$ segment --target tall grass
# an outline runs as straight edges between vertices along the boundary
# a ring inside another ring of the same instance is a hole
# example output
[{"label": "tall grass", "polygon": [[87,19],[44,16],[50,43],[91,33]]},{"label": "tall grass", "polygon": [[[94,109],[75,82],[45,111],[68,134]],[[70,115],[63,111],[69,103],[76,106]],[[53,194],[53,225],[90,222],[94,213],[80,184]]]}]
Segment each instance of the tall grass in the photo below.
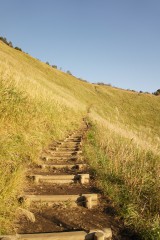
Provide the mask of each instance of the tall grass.
[{"label": "tall grass", "polygon": [[0,184],[0,205],[1,227],[1,234],[7,228],[10,232],[12,227],[5,223],[9,222],[9,218],[13,218],[12,214],[17,206],[17,203],[13,204],[21,190],[23,183],[24,174],[22,170],[28,164],[34,161],[37,161],[39,155],[43,147],[51,141],[55,139],[63,138],[67,133],[69,131],[78,126],[83,113],[76,112],[72,109],[54,102],[42,101],[30,99],[25,93],[16,89],[13,83],[7,83],[0,79],[0,136],[1,134],[0,143]]},{"label": "tall grass", "polygon": [[91,165],[95,170],[95,171],[98,176],[100,185],[104,192],[112,198],[114,203],[125,220],[125,224],[131,227],[139,233],[140,233],[143,239],[153,239],[155,240],[160,239],[160,220],[159,216],[160,208],[160,178],[160,156],[158,150],[154,147],[152,152],[151,144],[147,149],[144,139],[138,142],[134,141],[128,130],[128,135],[120,132],[114,131],[105,119],[92,115],[93,129],[88,134],[88,139],[85,148],[86,155]]},{"label": "tall grass", "polygon": [[38,160],[41,151],[51,140],[64,138],[66,134],[79,126],[83,117],[89,108],[89,119],[95,126],[94,131],[88,136],[89,140],[86,146],[86,152],[91,164],[96,169],[102,187],[112,198],[125,218],[126,223],[131,225],[144,236],[153,236],[149,239],[157,239],[159,219],[158,213],[159,209],[159,178],[160,130],[160,98],[149,94],[143,94],[135,93],[106,86],[95,85],[80,81],[76,78],[53,68],[41,62],[22,52],[14,50],[0,41],[0,233],[6,232],[10,233],[15,231],[13,224],[14,216],[18,204],[17,197],[22,191],[25,172],[27,165]]},{"label": "tall grass", "polygon": [[3,46],[2,50],[6,49],[10,53],[7,57],[3,55],[4,51],[3,50],[1,55],[0,76],[0,234],[7,232],[9,233],[14,232],[13,221],[18,204],[17,197],[22,191],[26,166],[32,162],[36,162],[43,148],[54,139],[59,139],[64,138],[66,134],[79,126],[82,118],[86,111],[84,106],[66,92],[57,87],[57,88],[46,79],[44,79],[43,72],[38,75],[36,67],[28,66],[24,56],[20,52],[17,56],[15,51],[15,60],[12,59],[13,50],[4,46]]}]

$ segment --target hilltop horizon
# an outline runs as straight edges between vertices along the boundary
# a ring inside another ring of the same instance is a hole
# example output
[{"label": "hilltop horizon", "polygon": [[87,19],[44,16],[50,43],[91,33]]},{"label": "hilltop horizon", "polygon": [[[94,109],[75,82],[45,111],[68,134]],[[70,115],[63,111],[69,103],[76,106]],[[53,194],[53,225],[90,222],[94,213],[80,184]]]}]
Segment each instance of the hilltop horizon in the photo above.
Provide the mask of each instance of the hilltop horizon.
[{"label": "hilltop horizon", "polygon": [[160,47],[159,43],[160,35],[159,27],[160,21],[160,2],[157,0],[139,1],[137,0],[133,2],[122,0],[109,1],[101,0],[101,3],[97,0],[77,2],[70,0],[67,3],[65,0],[55,1],[50,0],[37,2],[29,0],[26,3],[19,0],[8,2],[1,0],[0,21],[1,35],[12,40],[13,44],[21,48],[26,52],[44,62],[48,62],[52,65],[57,65],[65,72],[70,71],[73,75],[93,83],[97,81],[107,83],[120,88],[146,92],[154,92],[159,89],[160,77],[160,70],[159,66],[160,58]]},{"label": "hilltop horizon", "polygon": [[[73,75],[71,71],[69,70],[67,70],[66,73],[68,73],[68,74],[73,76],[80,80],[88,82],[88,83],[102,85],[111,86],[111,87],[120,89],[130,91],[142,93],[146,93],[150,94],[159,95],[159,87],[158,89],[157,89],[153,92],[143,91],[143,89],[138,91],[134,89],[124,88],[120,88],[122,87],[115,86],[108,82],[108,83],[101,81],[94,82],[90,82],[86,79],[83,79],[77,76]],[[15,45],[11,42],[13,41],[7,40],[7,38],[6,37],[0,36],[0,40],[2,41],[9,46],[18,50],[24,52],[22,48],[21,50],[21,47],[17,46],[13,46]],[[51,65],[48,61],[44,62],[40,59],[39,59],[34,56],[31,56],[42,62],[47,64],[48,65],[65,73],[65,72],[61,67],[56,65],[56,63],[52,64]],[[29,54],[29,55],[31,54],[27,53],[25,54]],[[157,92],[158,94],[156,94]]]}]

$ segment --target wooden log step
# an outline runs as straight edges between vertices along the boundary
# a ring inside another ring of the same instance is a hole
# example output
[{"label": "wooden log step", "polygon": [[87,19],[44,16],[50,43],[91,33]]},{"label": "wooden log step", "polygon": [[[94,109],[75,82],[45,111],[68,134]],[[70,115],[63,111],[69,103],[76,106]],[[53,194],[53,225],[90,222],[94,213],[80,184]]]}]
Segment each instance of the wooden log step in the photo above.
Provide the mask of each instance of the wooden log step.
[{"label": "wooden log step", "polygon": [[34,179],[35,182],[37,183],[41,183],[41,182],[45,183],[49,183],[64,184],[73,183],[78,181],[82,184],[86,184],[89,183],[89,174],[79,174],[75,175],[33,175],[28,177]]},{"label": "wooden log step", "polygon": [[61,154],[65,155],[76,154],[81,154],[82,152],[83,151],[79,150],[74,151],[76,150],[72,151],[62,151],[64,150],[60,151],[62,150],[60,149],[56,151],[51,153],[52,155]]},{"label": "wooden log step", "polygon": [[75,136],[72,136],[65,138],[64,141],[66,140],[70,140],[68,139],[73,140],[81,141],[82,137],[77,136],[79,137]]},{"label": "wooden log step", "polygon": [[67,139],[68,138],[73,138],[80,139],[81,137],[81,136],[77,134],[77,136],[75,136],[76,132],[75,134],[69,135],[65,138]]},{"label": "wooden log step", "polygon": [[81,141],[81,138],[75,138],[77,137],[73,138],[75,137],[70,137],[66,139],[65,138],[65,142],[66,140],[73,141]]},{"label": "wooden log step", "polygon": [[61,147],[56,147],[55,150],[58,151],[68,151],[66,150],[73,151],[80,151],[79,147],[77,146],[72,147],[66,146],[59,146]]},{"label": "wooden log step", "polygon": [[68,147],[73,148],[79,148],[79,143],[74,143],[76,142],[69,144],[71,143],[63,142],[64,143],[58,146],[55,147],[58,148],[65,148],[67,147],[70,148]]},{"label": "wooden log step", "polygon": [[69,138],[80,139],[83,137],[78,134],[77,135],[77,136],[74,135],[76,134],[73,134],[68,137],[65,138]]},{"label": "wooden log step", "polygon": [[64,142],[59,146],[56,147],[63,147],[74,148],[75,146],[75,148],[83,145],[82,144],[81,142],[71,142],[67,141],[69,142]]},{"label": "wooden log step", "polygon": [[[49,161],[53,161],[57,160],[58,162],[58,160],[63,161],[61,160],[66,161],[72,160],[70,161],[76,161],[77,159],[77,155],[73,156],[75,155],[72,155],[68,156],[49,156],[42,159],[47,162]],[[82,157],[79,159],[82,159],[83,161]]]},{"label": "wooden log step", "polygon": [[64,143],[69,143],[67,142],[72,143],[80,143],[81,141],[82,140],[70,139],[66,139],[65,138]]},{"label": "wooden log step", "polygon": [[[68,240],[66,239],[71,240],[80,240],[85,239],[85,238],[87,234],[87,233],[82,231],[79,231],[75,232],[71,232],[73,233],[67,232],[51,233],[47,233],[41,234],[41,236],[42,237],[37,236],[35,237],[35,234],[32,234],[32,237],[31,234],[26,234],[28,235],[27,237],[25,233],[25,235],[21,235],[21,238],[19,239],[25,240],[29,239],[30,240],[44,240],[42,239],[47,240]],[[40,235],[40,234],[36,234],[36,235]]]},{"label": "wooden log step", "polygon": [[66,158],[77,157],[81,155],[81,153],[77,152],[67,152],[69,153],[65,152],[53,152],[55,153],[50,153],[50,158],[56,159],[57,157],[57,159],[60,158],[64,158],[65,159]]},{"label": "wooden log step", "polygon": [[[68,138],[67,139],[61,140],[59,146],[62,146],[65,142],[66,144],[66,140],[70,140]],[[79,142],[82,142],[79,140],[77,140],[77,142],[73,141],[69,141],[75,145],[80,143]]]},{"label": "wooden log step", "polygon": [[[0,239],[5,240],[96,240],[94,239],[101,240],[111,240],[112,236],[112,232],[110,228],[108,228],[101,230],[97,230],[97,229],[92,231],[92,229],[89,233],[85,231],[76,231],[62,232],[48,233],[44,233],[26,234],[6,235],[2,235],[1,234]],[[101,238],[97,238],[99,237],[99,233],[101,233],[100,236],[104,236]]]},{"label": "wooden log step", "polygon": [[83,135],[79,133],[75,133],[71,136],[74,138],[82,138],[83,136]]},{"label": "wooden log step", "polygon": [[67,169],[75,169],[82,170],[86,168],[87,166],[87,164],[58,164],[60,165],[56,164],[42,164],[38,166],[42,168],[42,169],[49,168],[58,169],[62,169],[66,168]]},{"label": "wooden log step", "polygon": [[[50,233],[26,234],[19,234],[15,236],[10,236],[8,235],[2,236],[2,240],[85,240],[86,238],[87,233],[83,231],[76,231],[72,232],[66,232]],[[93,239],[94,238],[90,239],[93,240]],[[88,240],[90,240],[89,238]]]},{"label": "wooden log step", "polygon": [[82,144],[82,142],[78,140],[67,140],[65,141],[60,145],[63,146],[66,144],[68,146],[81,146]]},{"label": "wooden log step", "polygon": [[98,195],[96,194],[92,194],[91,192],[91,194],[73,195],[25,195],[23,199],[27,201],[29,203],[27,204],[36,203],[41,203],[48,204],[49,206],[51,205],[63,203],[65,204],[69,204],[72,206],[82,206],[87,208],[90,209],[94,206],[97,206],[98,202]]}]

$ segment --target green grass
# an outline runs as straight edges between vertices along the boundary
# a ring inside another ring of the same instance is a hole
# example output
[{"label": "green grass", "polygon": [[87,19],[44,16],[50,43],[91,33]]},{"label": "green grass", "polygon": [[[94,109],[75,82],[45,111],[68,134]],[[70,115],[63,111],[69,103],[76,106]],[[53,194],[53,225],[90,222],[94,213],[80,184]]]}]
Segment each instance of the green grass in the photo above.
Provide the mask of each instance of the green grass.
[{"label": "green grass", "polygon": [[12,224],[18,204],[17,197],[21,194],[24,182],[25,170],[28,164],[39,161],[37,160],[43,148],[54,139],[61,139],[65,137],[67,133],[78,127],[81,123],[82,117],[86,115],[89,108],[88,120],[92,123],[94,127],[88,138],[85,150],[86,155],[91,164],[95,169],[99,178],[99,183],[103,190],[110,195],[119,210],[120,214],[124,216],[125,224],[131,226],[142,235],[144,239],[159,239],[158,233],[159,229],[159,218],[158,213],[160,209],[159,183],[160,133],[160,98],[149,94],[140,94],[136,92],[127,91],[106,86],[95,85],[81,81],[74,77],[55,69],[41,62],[22,52],[13,49],[0,42],[0,154],[0,233],[10,233],[15,231]]}]

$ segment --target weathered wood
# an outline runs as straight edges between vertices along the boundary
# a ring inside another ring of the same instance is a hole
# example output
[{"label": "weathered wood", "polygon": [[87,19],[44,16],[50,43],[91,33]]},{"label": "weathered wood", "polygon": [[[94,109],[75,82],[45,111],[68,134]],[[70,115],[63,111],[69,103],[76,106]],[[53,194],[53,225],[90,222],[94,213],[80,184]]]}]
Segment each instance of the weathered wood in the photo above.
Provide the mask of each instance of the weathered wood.
[{"label": "weathered wood", "polygon": [[50,168],[61,169],[65,168],[70,169],[85,169],[87,166],[87,164],[40,164],[39,167],[43,168],[41,169]]},{"label": "weathered wood", "polygon": [[[2,235],[0,236],[0,240],[105,240],[111,240],[112,234],[106,235],[105,230],[92,230],[88,233],[84,231],[75,231],[65,232],[49,233],[45,233],[25,234],[7,235]],[[107,232],[108,230],[111,234],[111,229],[109,228],[107,228]]]},{"label": "weathered wood", "polygon": [[56,183],[60,183],[62,184],[76,182],[78,181],[82,183],[83,184],[89,183],[89,174],[78,174],[76,175],[36,175],[28,176],[31,178],[35,180],[35,182],[39,183],[40,182]]},{"label": "weathered wood", "polygon": [[97,205],[98,199],[98,195],[96,194],[82,194],[81,196],[79,195],[25,195],[25,201],[26,199],[28,203],[34,202],[34,203],[38,202],[43,203],[53,204],[58,203],[63,203],[67,202],[71,204],[73,206],[78,206],[76,205],[85,206],[87,207],[86,202],[88,197],[91,197],[91,201],[92,207]]},{"label": "weathered wood", "polygon": [[76,231],[74,232],[65,232],[51,233],[47,233],[29,234],[19,234],[15,236],[2,236],[2,239],[0,235],[0,239],[7,240],[85,240],[87,233],[83,231]]}]

